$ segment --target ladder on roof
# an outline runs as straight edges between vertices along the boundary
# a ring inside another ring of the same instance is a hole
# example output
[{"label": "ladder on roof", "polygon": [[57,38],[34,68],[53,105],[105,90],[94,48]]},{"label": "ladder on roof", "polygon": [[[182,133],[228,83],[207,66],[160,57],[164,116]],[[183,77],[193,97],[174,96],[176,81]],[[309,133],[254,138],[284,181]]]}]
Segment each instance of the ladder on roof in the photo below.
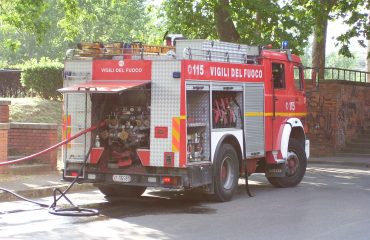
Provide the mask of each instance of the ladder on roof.
[{"label": "ladder on roof", "polygon": [[218,41],[206,40],[176,40],[176,47],[144,44],[140,42],[126,43],[121,42],[104,44],[96,42],[92,43],[82,43],[78,44],[78,49],[72,51],[70,56],[66,57],[81,57],[104,58],[113,58],[117,57],[126,58],[132,58],[129,56],[136,56],[140,59],[144,59],[146,55],[157,56],[165,56],[167,55],[175,57],[177,59],[186,59],[212,61],[251,64],[257,64],[258,60],[261,55],[261,48],[258,46],[251,46],[243,44],[238,44]]},{"label": "ladder on roof", "polygon": [[[258,63],[258,59],[261,55],[261,48],[258,46],[251,46],[243,44],[230,43],[226,42],[219,41],[203,40],[179,40],[176,44],[176,48],[177,58],[189,59],[196,60],[217,61],[222,62],[239,63],[256,64]],[[182,56],[180,55],[182,52]]]},{"label": "ladder on roof", "polygon": [[169,46],[154,45],[144,44],[140,42],[126,43],[121,42],[113,43],[108,43],[104,44],[95,42],[96,43],[80,43],[77,45],[78,49],[75,53],[75,56],[88,57],[104,57],[124,55],[149,55],[147,54],[162,55],[167,54],[170,50],[175,51],[175,47]]}]

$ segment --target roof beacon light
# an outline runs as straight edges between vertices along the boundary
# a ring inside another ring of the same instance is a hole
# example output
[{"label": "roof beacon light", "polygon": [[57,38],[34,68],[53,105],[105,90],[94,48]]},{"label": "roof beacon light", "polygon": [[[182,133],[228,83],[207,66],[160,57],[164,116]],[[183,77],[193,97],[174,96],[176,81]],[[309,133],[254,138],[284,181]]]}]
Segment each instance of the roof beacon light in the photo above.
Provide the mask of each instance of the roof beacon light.
[{"label": "roof beacon light", "polygon": [[288,40],[287,42],[286,40],[282,42],[282,49],[288,49],[288,44],[289,46]]}]

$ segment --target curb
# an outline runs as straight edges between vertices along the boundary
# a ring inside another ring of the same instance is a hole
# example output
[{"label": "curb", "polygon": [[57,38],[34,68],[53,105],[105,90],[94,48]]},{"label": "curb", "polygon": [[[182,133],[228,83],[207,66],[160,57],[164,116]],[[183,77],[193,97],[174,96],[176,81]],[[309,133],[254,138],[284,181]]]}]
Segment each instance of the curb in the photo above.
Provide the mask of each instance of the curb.
[{"label": "curb", "polygon": [[53,168],[50,164],[36,163],[32,164],[25,164],[11,165],[7,166],[6,172],[10,175],[41,175],[47,173],[59,172]]},{"label": "curb", "polygon": [[[23,197],[32,199],[34,198],[51,197],[55,188],[59,188],[63,191],[70,185],[68,184],[59,184],[61,185],[48,186],[37,188],[24,190],[14,191],[17,194]],[[94,184],[78,184],[76,183],[69,191],[68,193],[74,193],[83,191],[92,190],[96,189],[97,188],[92,185]],[[0,202],[15,201],[20,199],[9,193],[0,191]]]},{"label": "curb", "polygon": [[312,164],[310,163],[317,164],[321,164],[325,165],[330,164],[346,166],[359,167],[361,167],[370,168],[370,163],[360,162],[351,162],[333,161],[327,161],[327,162],[320,160],[308,160],[308,164]]}]

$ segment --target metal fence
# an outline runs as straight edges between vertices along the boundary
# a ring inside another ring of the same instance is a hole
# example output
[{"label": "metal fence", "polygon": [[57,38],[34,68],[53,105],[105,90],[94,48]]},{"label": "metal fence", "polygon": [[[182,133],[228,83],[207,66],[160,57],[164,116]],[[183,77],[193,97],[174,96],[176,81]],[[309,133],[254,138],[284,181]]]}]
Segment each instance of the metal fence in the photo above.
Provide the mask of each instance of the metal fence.
[{"label": "metal fence", "polygon": [[[320,81],[324,80],[325,81],[335,80],[344,81],[359,82],[366,83],[368,79],[367,79],[370,72],[355,70],[339,68],[329,67],[324,69],[324,79],[320,80]],[[305,67],[305,79],[313,79],[314,82],[318,82],[318,69],[313,68],[309,67]]]}]

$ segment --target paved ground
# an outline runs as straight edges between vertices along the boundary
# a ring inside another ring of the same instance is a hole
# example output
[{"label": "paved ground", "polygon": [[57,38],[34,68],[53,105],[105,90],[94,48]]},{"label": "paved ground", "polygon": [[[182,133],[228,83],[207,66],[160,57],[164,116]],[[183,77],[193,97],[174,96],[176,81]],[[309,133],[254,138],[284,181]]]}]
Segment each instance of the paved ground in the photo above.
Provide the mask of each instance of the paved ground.
[{"label": "paved ground", "polygon": [[[26,167],[15,168],[11,169],[9,174],[0,174],[0,188],[11,190],[23,196],[34,198],[47,196],[51,196],[53,191],[56,187],[64,189],[70,184],[61,182],[61,173],[56,171],[47,171],[42,166]],[[309,160],[309,164],[333,164],[347,166],[352,166],[370,168],[370,159],[366,157],[334,157],[311,157]],[[93,189],[92,185],[88,184],[80,185],[76,184],[72,189],[73,192],[79,191]],[[7,193],[0,191],[0,201],[8,201],[15,200],[15,197]]]},{"label": "paved ground", "polygon": [[[72,194],[68,196],[76,203],[84,207],[94,208],[100,211],[100,216],[78,218],[49,215],[46,209],[21,201],[0,203],[0,239],[29,239],[30,237],[41,240],[45,239],[87,239],[91,240],[112,239],[215,239],[292,240],[318,240],[325,239],[346,240],[351,239],[366,240],[370,237],[369,219],[370,209],[367,204],[370,197],[370,172],[368,168],[333,164],[309,164],[306,175],[301,184],[294,188],[281,189],[272,187],[267,181],[263,174],[254,174],[250,179],[251,190],[256,197],[250,198],[245,194],[243,180],[240,181],[239,189],[232,202],[222,203],[213,203],[206,201],[199,196],[177,191],[163,191],[159,192],[154,189],[147,190],[143,197],[132,199],[117,198],[113,199],[106,199],[97,191],[90,191]],[[51,201],[51,197],[38,200],[47,203]]]},{"label": "paved ground", "polygon": [[370,157],[368,156],[346,156],[348,157],[342,156],[332,156],[328,157],[310,157],[309,162],[309,163],[328,164],[337,164],[347,166],[354,166],[370,168]]},{"label": "paved ground", "polygon": [[[53,171],[42,171],[30,173],[27,174],[23,169],[21,174],[14,174],[18,171],[13,171],[12,173],[4,174],[0,174],[0,188],[3,188],[9,190],[27,198],[37,198],[42,197],[51,196],[55,188],[59,188],[63,190],[67,188],[70,183],[61,181],[61,172]],[[71,190],[71,192],[75,192],[93,189],[93,186],[90,184],[75,184]],[[17,199],[16,197],[8,193],[4,192],[0,190],[0,202],[5,201],[12,201]]]}]

